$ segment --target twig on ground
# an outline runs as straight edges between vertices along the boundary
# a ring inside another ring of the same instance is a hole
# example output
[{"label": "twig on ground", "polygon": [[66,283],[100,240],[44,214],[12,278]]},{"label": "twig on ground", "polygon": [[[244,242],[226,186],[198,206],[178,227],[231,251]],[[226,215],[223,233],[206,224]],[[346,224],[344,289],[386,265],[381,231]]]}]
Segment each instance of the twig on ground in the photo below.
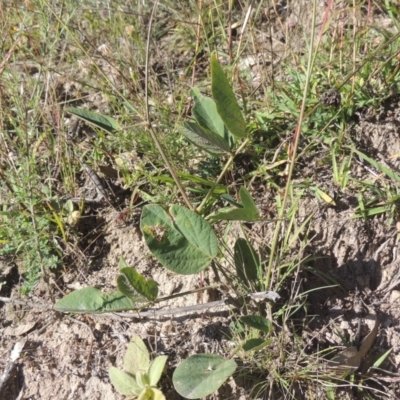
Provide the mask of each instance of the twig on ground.
[{"label": "twig on ground", "polygon": [[[129,318],[149,318],[157,316],[173,315],[194,312],[216,307],[231,307],[233,305],[237,304],[240,299],[235,297],[228,297],[228,298],[207,303],[171,309],[166,309],[160,308],[152,310],[126,312],[108,312],[104,313],[100,312],[87,312],[86,314],[100,314],[106,316],[117,316]],[[245,297],[245,300],[270,300],[275,301],[281,297],[276,292],[270,291],[265,292],[257,292],[250,294]],[[24,305],[34,308],[51,308],[50,306],[37,303],[25,302],[8,298],[0,297],[0,301]],[[85,323],[72,319],[78,323],[87,326]],[[86,312],[78,312],[82,315]],[[92,335],[94,337],[93,332]]]},{"label": "twig on ground", "polygon": [[23,349],[26,342],[26,340],[21,340],[15,344],[10,356],[10,360],[5,369],[0,379],[0,398],[4,398],[2,396],[6,387],[6,385],[9,379],[10,379],[15,368],[15,362],[19,357]]},{"label": "twig on ground", "polygon": [[94,185],[97,193],[96,199],[100,200],[104,198],[105,199],[107,200],[107,195],[99,177],[95,171],[91,169],[88,165],[84,164],[83,163],[83,168],[86,173]]},{"label": "twig on ground", "polygon": [[89,325],[82,321],[80,321],[70,316],[69,315],[69,319],[78,324],[87,328],[89,332],[92,339],[95,340],[96,340],[96,338],[92,330]]},{"label": "twig on ground", "polygon": [[[236,298],[227,297],[228,298],[211,302],[189,306],[172,309],[161,309],[141,311],[134,312],[118,313],[105,313],[102,315],[108,315],[110,316],[115,315],[126,318],[140,318],[138,319],[170,315],[174,315],[187,313],[191,313],[207,309],[218,307],[230,307],[237,302],[233,300],[240,300]],[[275,301],[281,297],[276,292],[268,291],[266,292],[261,292],[253,293],[245,297],[250,300],[263,300],[267,299],[270,300]]]},{"label": "twig on ground", "polygon": [[36,303],[25,301],[15,299],[11,298],[4,297],[0,297],[0,302],[17,304],[18,305],[27,306],[33,308],[40,308],[38,309],[47,308],[51,308],[51,305],[40,303]]}]

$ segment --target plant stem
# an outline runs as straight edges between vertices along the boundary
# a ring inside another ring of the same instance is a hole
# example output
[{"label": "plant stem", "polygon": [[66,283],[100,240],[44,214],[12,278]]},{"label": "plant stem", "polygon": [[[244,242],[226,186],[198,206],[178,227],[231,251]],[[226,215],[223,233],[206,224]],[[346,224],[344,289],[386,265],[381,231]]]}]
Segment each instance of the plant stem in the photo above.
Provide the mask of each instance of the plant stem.
[{"label": "plant stem", "polygon": [[223,177],[226,173],[228,169],[231,165],[233,161],[237,154],[239,154],[242,149],[248,144],[249,140],[250,139],[246,139],[240,146],[235,153],[236,154],[231,154],[221,173],[218,178],[210,189],[205,197],[201,203],[196,210],[199,214],[212,194],[217,185],[219,184]]},{"label": "plant stem", "polygon": [[313,5],[312,28],[311,33],[309,54],[306,79],[303,93],[303,97],[297,125],[295,129],[294,139],[294,143],[292,147],[292,152],[284,195],[281,207],[280,208],[276,226],[271,246],[271,251],[265,281],[265,288],[268,290],[272,285],[272,271],[273,265],[279,262],[279,260],[275,259],[278,243],[278,241],[281,230],[282,223],[286,209],[287,201],[296,159],[301,128],[304,118],[307,97],[309,89],[311,74],[316,52],[313,52],[313,46],[315,34],[316,3],[316,0],[314,0]]},{"label": "plant stem", "polygon": [[152,139],[165,164],[177,186],[181,194],[186,205],[189,209],[193,210],[193,207],[172,165],[168,159],[162,147],[160,142],[157,137],[156,133],[151,124],[150,119],[149,105],[148,90],[149,66],[149,61],[150,39],[154,16],[158,5],[158,0],[156,0],[153,7],[149,22],[146,49],[145,76],[145,94],[146,116],[146,121],[149,132]]}]

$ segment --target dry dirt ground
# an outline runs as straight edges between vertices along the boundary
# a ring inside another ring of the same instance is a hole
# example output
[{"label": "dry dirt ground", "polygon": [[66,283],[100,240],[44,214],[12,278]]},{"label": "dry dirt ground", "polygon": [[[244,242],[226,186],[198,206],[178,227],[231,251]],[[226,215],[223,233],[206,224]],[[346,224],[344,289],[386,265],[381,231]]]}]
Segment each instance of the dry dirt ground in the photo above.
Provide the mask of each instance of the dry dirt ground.
[{"label": "dry dirt ground", "polygon": [[[56,398],[60,400],[81,399],[115,400],[124,398],[113,389],[108,376],[108,368],[113,365],[121,367],[127,343],[132,335],[137,334],[143,338],[154,355],[169,355],[168,370],[172,371],[181,360],[192,354],[200,352],[212,352],[224,354],[232,345],[228,335],[232,314],[224,309],[162,318],[146,319],[126,319],[115,316],[93,315],[66,315],[48,310],[40,312],[28,307],[2,303],[0,333],[0,369],[5,368],[15,343],[20,341],[25,344],[2,400],[15,399],[45,400]],[[388,225],[384,216],[365,219],[353,218],[357,205],[357,194],[349,191],[335,196],[336,206],[320,204],[312,194],[305,193],[299,206],[298,225],[312,214],[311,230],[304,256],[313,256],[312,260],[300,274],[304,291],[332,284],[325,276],[334,277],[340,286],[310,293],[307,300],[310,315],[308,328],[299,333],[308,344],[307,351],[313,354],[320,346],[341,345],[343,341],[332,327],[332,320],[353,336],[357,328],[352,296],[358,287],[365,301],[376,306],[380,324],[379,334],[371,353],[375,359],[392,347],[392,353],[382,367],[394,375],[381,373],[382,379],[370,384],[385,394],[375,394],[377,398],[400,398],[397,373],[400,362],[399,322],[400,296],[399,224]],[[87,205],[81,228],[82,235],[87,244],[84,254],[77,265],[68,267],[65,272],[51,278],[52,295],[59,299],[64,292],[87,286],[94,286],[113,291],[118,273],[118,261],[122,255],[127,263],[158,282],[162,296],[198,288],[201,278],[205,285],[215,283],[216,278],[211,268],[206,271],[203,277],[181,277],[168,272],[151,257],[138,228],[138,220],[134,217],[125,223],[118,223],[119,212],[106,203]],[[358,149],[365,151],[372,158],[396,171],[400,170],[398,158],[393,156],[400,153],[400,100],[393,95],[373,116],[364,111],[348,133]],[[174,299],[164,307],[180,307],[214,300],[221,297],[221,293],[212,291]],[[327,192],[331,192],[332,172],[322,166],[301,171],[302,177],[313,176],[316,184]],[[247,388],[231,378],[213,399],[247,399]],[[356,156],[350,174],[355,178],[386,179]],[[1,296],[18,297],[18,275],[15,268],[4,268],[7,273],[2,277],[8,284],[2,288]],[[263,237],[261,245],[270,246],[273,226],[269,223],[252,225],[255,233]],[[36,303],[51,302],[45,285],[40,285],[27,300]],[[172,388],[170,373],[161,383],[167,399],[181,399]],[[366,333],[367,327],[363,326],[362,335]],[[323,276],[313,271],[324,271]]]},{"label": "dry dirt ground", "polygon": [[[16,399],[22,388],[24,399],[51,399],[56,392],[59,399],[121,399],[110,383],[107,371],[111,365],[121,366],[127,342],[134,333],[144,338],[154,354],[165,354],[169,356],[168,369],[172,369],[184,358],[197,352],[224,352],[231,344],[226,335],[231,318],[230,312],[207,312],[182,316],[140,320],[98,315],[64,315],[50,311],[40,312],[8,304],[2,307],[1,350],[1,363],[4,368],[16,341],[23,341],[25,345],[22,357],[17,362],[16,374],[11,381],[5,399]],[[334,320],[354,335],[357,323],[353,310],[353,299],[347,293],[354,293],[357,285],[361,288],[366,302],[376,304],[381,329],[372,352],[376,358],[392,347],[392,353],[383,367],[396,374],[400,361],[399,322],[400,306],[400,267],[397,225],[388,226],[385,218],[353,219],[357,193],[345,193],[336,198],[336,206],[323,206],[311,195],[302,197],[298,219],[299,223],[313,213],[312,230],[306,252],[315,258],[311,266],[335,278],[344,290],[333,288],[310,293],[308,299],[310,306],[309,313],[318,316],[310,319],[309,329],[302,335],[308,339],[312,338],[309,350],[315,350],[317,346],[341,344],[342,340],[333,329],[326,329]],[[128,264],[136,267],[141,273],[154,279],[159,283],[162,296],[199,287],[199,276],[180,277],[167,271],[151,258],[135,220],[121,227],[116,225],[117,213],[105,204],[97,210],[100,224],[107,227],[98,245],[99,258],[94,249],[92,262],[63,274],[62,283],[64,290],[88,285],[112,290],[118,271],[118,260],[122,255]],[[400,167],[392,155],[400,153],[400,101],[394,97],[383,109],[379,118],[361,119],[349,133],[359,148],[368,149],[368,154],[375,155],[376,160],[396,170]],[[218,395],[220,399],[246,399],[245,391],[232,378]],[[186,296],[173,301],[165,307],[180,307],[216,299],[215,293],[205,293],[202,298],[197,295]],[[331,283],[306,270],[301,272],[305,291]],[[359,178],[373,175],[378,179],[385,179],[358,160],[353,165],[352,175]],[[386,378],[386,395],[393,399],[398,398],[397,376]],[[257,224],[256,228],[263,232],[266,246],[272,239],[270,225]],[[170,377],[163,382],[168,399],[182,398],[173,393]],[[207,284],[216,282],[213,272],[209,268],[203,278]],[[45,294],[38,288],[31,300],[41,302],[40,295]],[[313,171],[321,176],[320,185],[324,188],[324,171]],[[17,285],[12,292],[15,297],[18,292]],[[376,384],[376,389],[383,390],[381,384]]]}]

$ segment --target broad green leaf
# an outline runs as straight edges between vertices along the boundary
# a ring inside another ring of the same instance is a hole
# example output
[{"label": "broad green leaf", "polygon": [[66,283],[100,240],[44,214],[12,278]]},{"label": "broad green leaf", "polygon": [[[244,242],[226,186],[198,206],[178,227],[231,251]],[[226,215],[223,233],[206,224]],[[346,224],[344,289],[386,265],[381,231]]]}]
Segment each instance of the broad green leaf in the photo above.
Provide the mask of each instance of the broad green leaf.
[{"label": "broad green leaf", "polygon": [[234,258],[236,270],[238,276],[247,286],[251,283],[257,283],[261,277],[261,270],[260,259],[258,255],[254,249],[248,241],[240,237],[235,243],[234,250]]},{"label": "broad green leaf", "polygon": [[243,316],[239,319],[242,323],[266,333],[270,333],[272,326],[271,321],[261,316],[251,315],[247,315],[249,316]]},{"label": "broad green leaf", "polygon": [[71,108],[66,108],[66,111],[71,113],[84,120],[87,122],[92,124],[102,129],[111,133],[117,130],[121,129],[117,121],[111,117],[102,115],[97,113],[82,109],[70,107]]},{"label": "broad green leaf", "polygon": [[157,356],[151,363],[149,368],[148,373],[150,384],[150,386],[156,386],[162,375],[168,356]]},{"label": "broad green leaf", "polygon": [[247,221],[251,222],[260,220],[260,216],[256,206],[253,199],[248,191],[245,187],[241,187],[239,194],[241,199],[242,205],[241,203],[242,208],[238,208],[234,209],[230,208],[221,210],[218,212],[210,216],[209,219],[212,223],[221,220],[232,220]]},{"label": "broad green leaf", "polygon": [[113,312],[125,310],[129,310],[139,307],[133,301],[125,296],[121,292],[117,291],[111,294],[103,293],[103,305],[100,312]]},{"label": "broad green leaf", "polygon": [[243,350],[247,352],[248,351],[256,351],[261,349],[271,342],[271,340],[264,341],[266,340],[259,338],[254,338],[252,339],[247,340],[243,346]]},{"label": "broad green leaf", "polygon": [[92,287],[89,287],[74,291],[69,294],[55,303],[54,308],[57,311],[63,312],[84,313],[90,313],[113,312],[134,309],[135,307],[135,303],[118,291],[114,293],[110,294],[103,293],[98,289]]},{"label": "broad green leaf", "polygon": [[215,53],[213,53],[211,57],[212,92],[216,105],[219,114],[226,126],[232,134],[240,138],[244,138],[247,136],[246,129],[246,124],[230,84],[221,67]]},{"label": "broad green leaf", "polygon": [[140,226],[146,242],[150,250],[157,259],[167,268],[177,273],[186,275],[200,272],[207,267],[216,256],[218,251],[217,237],[207,221],[201,216],[181,206],[173,205],[170,208],[170,215],[159,205],[148,205],[143,208]]},{"label": "broad green leaf", "polygon": [[227,360],[218,355],[212,354],[197,354],[186,359],[175,369],[173,376],[173,381],[174,387],[180,395],[188,399],[197,399],[202,398],[214,392],[233,374],[238,365],[232,360]]},{"label": "broad green leaf", "polygon": [[217,239],[214,232],[208,223],[203,217],[192,211],[184,207],[177,205],[172,205],[169,211],[175,223],[175,225],[191,244],[200,250],[209,257],[213,258],[217,255],[218,247]]},{"label": "broad green leaf", "polygon": [[116,390],[121,394],[126,396],[139,395],[142,390],[139,386],[134,378],[128,374],[114,367],[110,367],[109,372],[110,379]]},{"label": "broad green leaf", "polygon": [[215,155],[219,155],[226,154],[230,152],[230,147],[228,142],[224,138],[213,132],[203,127],[196,123],[190,122],[185,122],[179,129],[180,133],[184,135],[187,139],[197,146],[209,153]]},{"label": "broad green leaf", "polygon": [[117,281],[118,289],[126,296],[130,298],[134,301],[138,301],[137,298],[140,297],[144,297],[149,300],[152,301],[157,298],[158,290],[158,285],[154,280],[150,279],[146,280],[146,278],[140,274],[133,268],[125,267],[120,270],[122,275],[118,276]]},{"label": "broad green leaf", "polygon": [[141,338],[137,334],[131,338],[131,339],[124,357],[124,370],[131,375],[134,376],[138,373],[146,373],[150,365],[150,360],[149,353],[145,344]]},{"label": "broad green leaf", "polygon": [[202,96],[198,88],[194,88],[191,90],[191,94],[194,99],[194,105],[192,109],[192,113],[199,125],[208,130],[217,134],[221,137],[232,146],[234,142],[234,137],[230,133],[218,113],[216,105],[214,101],[210,98]]},{"label": "broad green leaf", "polygon": [[117,276],[117,286],[119,291],[125,296],[131,300],[136,303],[143,303],[147,301],[147,299],[136,291],[132,285],[128,277],[124,274]]},{"label": "broad green leaf", "polygon": [[242,186],[239,193],[242,204],[245,211],[246,209],[247,216],[251,218],[252,220],[256,220],[260,218],[258,210],[254,201],[248,190],[243,186]]}]

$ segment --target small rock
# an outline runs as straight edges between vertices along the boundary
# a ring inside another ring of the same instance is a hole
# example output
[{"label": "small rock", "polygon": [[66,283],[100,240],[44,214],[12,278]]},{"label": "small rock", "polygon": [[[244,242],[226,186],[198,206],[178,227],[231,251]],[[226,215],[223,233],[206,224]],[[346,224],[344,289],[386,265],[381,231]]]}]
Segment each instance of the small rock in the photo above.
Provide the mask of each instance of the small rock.
[{"label": "small rock", "polygon": [[400,295],[400,291],[396,290],[394,290],[391,292],[390,299],[390,303],[397,302],[399,301]]}]

